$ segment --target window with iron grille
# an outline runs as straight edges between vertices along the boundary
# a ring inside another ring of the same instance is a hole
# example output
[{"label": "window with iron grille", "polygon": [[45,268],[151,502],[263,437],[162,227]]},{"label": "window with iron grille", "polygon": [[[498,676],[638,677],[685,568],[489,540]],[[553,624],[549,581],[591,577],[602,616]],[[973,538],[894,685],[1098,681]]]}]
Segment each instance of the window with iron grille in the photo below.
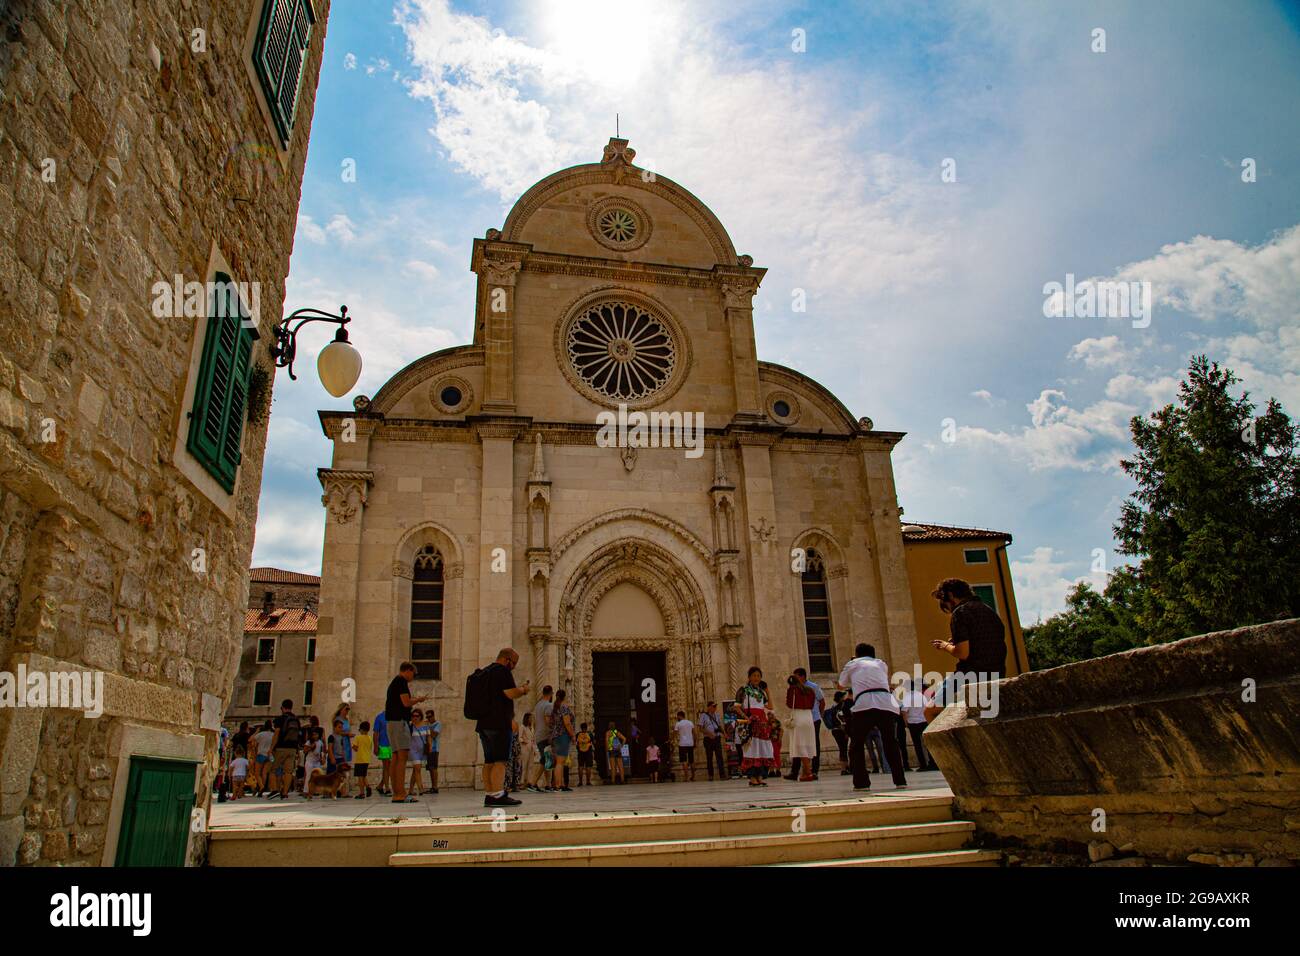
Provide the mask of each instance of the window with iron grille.
[{"label": "window with iron grille", "polygon": [[441,675],[441,655],[444,597],[444,570],[442,556],[433,546],[426,546],[416,555],[413,570],[410,635],[410,659],[417,669],[417,677],[421,679],[439,679]]},{"label": "window with iron grille", "polygon": [[802,574],[801,581],[805,630],[808,648],[809,670],[814,673],[825,673],[834,670],[832,649],[833,635],[824,562],[819,553],[813,549],[807,549],[805,568]]},{"label": "window with iron grille", "polygon": [[310,0],[266,0],[253,53],[254,65],[283,147],[287,148],[293,127],[314,19],[314,11]]},{"label": "window with iron grille", "polygon": [[216,273],[202,357],[190,416],[187,449],[218,482],[227,493],[232,493],[242,456],[241,449],[251,356],[255,332],[244,323],[248,317],[231,278],[223,273]]}]

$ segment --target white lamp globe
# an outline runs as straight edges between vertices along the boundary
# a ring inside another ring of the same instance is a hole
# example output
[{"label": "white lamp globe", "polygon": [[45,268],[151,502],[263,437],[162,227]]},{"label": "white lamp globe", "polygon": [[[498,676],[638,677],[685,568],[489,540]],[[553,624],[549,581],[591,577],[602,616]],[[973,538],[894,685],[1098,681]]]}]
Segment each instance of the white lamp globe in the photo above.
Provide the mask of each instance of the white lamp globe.
[{"label": "white lamp globe", "polygon": [[358,351],[347,341],[336,338],[321,351],[318,357],[318,374],[324,388],[334,397],[341,397],[348,393],[358,381],[362,367],[362,360]]}]

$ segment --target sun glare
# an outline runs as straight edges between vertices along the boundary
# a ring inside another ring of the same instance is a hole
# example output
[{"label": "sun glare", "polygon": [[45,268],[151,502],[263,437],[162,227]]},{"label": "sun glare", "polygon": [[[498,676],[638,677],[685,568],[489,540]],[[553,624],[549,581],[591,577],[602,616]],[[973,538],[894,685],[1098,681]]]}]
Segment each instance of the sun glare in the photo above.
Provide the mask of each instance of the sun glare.
[{"label": "sun glare", "polygon": [[648,13],[645,7],[592,0],[547,0],[541,7],[539,15],[547,48],[572,69],[605,83],[624,84],[639,80],[648,66],[656,38],[664,36],[666,17],[659,13]]}]

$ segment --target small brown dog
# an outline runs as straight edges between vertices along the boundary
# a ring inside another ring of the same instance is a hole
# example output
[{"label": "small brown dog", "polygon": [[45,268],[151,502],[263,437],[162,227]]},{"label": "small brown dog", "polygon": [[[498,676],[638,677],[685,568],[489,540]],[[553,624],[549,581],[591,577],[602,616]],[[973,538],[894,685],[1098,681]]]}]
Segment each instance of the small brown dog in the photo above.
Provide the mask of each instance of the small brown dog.
[{"label": "small brown dog", "polygon": [[310,800],[314,795],[319,794],[339,799],[341,792],[346,788],[348,781],[347,773],[342,770],[337,770],[331,773],[315,773],[308,780],[306,786],[306,799]]}]

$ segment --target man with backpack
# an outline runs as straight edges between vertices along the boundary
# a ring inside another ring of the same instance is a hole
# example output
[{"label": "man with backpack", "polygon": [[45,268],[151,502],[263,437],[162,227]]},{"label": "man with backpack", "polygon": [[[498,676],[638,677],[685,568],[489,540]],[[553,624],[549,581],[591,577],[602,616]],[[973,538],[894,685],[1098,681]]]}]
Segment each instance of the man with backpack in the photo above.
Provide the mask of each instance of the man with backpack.
[{"label": "man with backpack", "polygon": [[291,699],[284,699],[281,705],[281,715],[275,719],[275,733],[272,743],[273,773],[280,778],[279,794],[282,799],[286,799],[295,771],[298,751],[302,744],[301,726],[299,718],[293,713],[293,703]]},{"label": "man with backpack", "polygon": [[516,687],[512,673],[519,660],[519,653],[508,647],[502,649],[494,662],[473,672],[466,680],[464,716],[476,721],[476,727],[484,752],[483,782],[485,792],[484,807],[517,806],[523,802],[508,795],[505,784],[507,767],[510,759],[512,726],[514,714],[514,701],[528,693],[530,681]]}]

